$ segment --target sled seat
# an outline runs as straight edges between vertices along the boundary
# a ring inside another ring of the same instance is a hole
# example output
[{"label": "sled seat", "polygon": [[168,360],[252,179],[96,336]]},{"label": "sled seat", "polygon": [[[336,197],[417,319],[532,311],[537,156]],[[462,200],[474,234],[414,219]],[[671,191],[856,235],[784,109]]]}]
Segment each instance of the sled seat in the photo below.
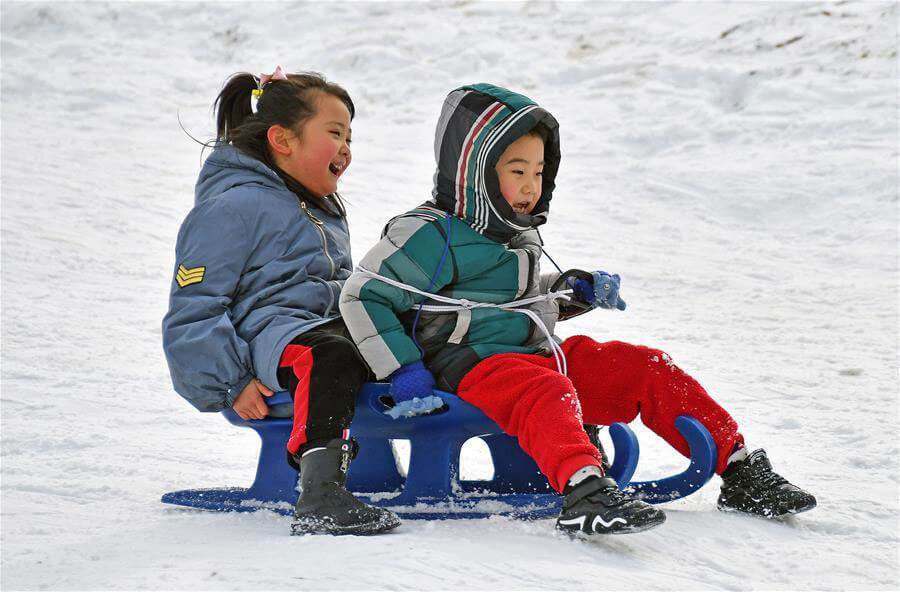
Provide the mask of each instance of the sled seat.
[{"label": "sled seat", "polygon": [[[350,433],[359,441],[359,455],[349,466],[347,486],[359,498],[371,504],[392,509],[402,517],[428,519],[481,518],[498,515],[535,519],[558,515],[562,503],[532,459],[521,450],[515,438],[506,435],[478,409],[450,393],[435,391],[444,401],[446,407],[432,415],[394,419],[385,415],[389,384],[368,382],[359,393]],[[293,423],[290,417],[270,417],[260,420],[242,420],[230,407],[222,412],[231,424],[256,430],[262,441],[255,480],[249,488],[191,489],[163,494],[163,503],[220,511],[254,511],[263,508],[290,515],[297,497],[297,472],[286,463],[286,445]],[[691,446],[691,464],[684,473],[658,481],[630,483],[639,458],[639,444],[634,434],[626,424],[613,424],[609,428],[614,447],[613,463],[608,473],[620,484],[652,503],[674,500],[699,489],[713,474],[716,457],[715,446],[707,430],[696,419],[681,416],[675,425]],[[472,437],[481,437],[490,451],[495,473],[490,480],[459,480],[459,461],[462,445]],[[405,475],[400,471],[390,440],[408,440],[410,445],[409,465]],[[284,391],[265,399],[272,409],[291,404],[290,394]]]}]

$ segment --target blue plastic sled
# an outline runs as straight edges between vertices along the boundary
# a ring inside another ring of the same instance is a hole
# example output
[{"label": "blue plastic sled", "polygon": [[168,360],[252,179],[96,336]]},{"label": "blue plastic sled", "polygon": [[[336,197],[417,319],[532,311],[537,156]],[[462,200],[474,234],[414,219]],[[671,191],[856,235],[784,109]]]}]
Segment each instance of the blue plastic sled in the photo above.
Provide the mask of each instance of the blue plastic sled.
[{"label": "blue plastic sled", "polygon": [[[387,408],[381,399],[388,395],[389,384],[368,382],[361,390],[350,432],[360,443],[359,457],[350,465],[347,487],[365,502],[392,509],[404,518],[436,519],[481,518],[498,515],[535,519],[558,515],[562,498],[553,491],[533,460],[522,451],[515,439],[506,435],[478,409],[449,393],[437,391],[447,408],[433,415],[393,419],[383,413]],[[256,477],[250,488],[225,488],[182,490],[163,494],[163,503],[220,511],[253,511],[264,508],[289,515],[297,498],[297,473],[286,462],[285,446],[292,427],[291,417],[244,421],[230,408],[222,412],[231,424],[255,429],[262,441]],[[621,485],[652,503],[671,501],[696,491],[712,477],[717,452],[710,434],[696,419],[681,416],[675,425],[690,445],[691,463],[685,473],[657,481],[630,483],[639,458],[639,446],[634,433],[623,423],[609,426],[615,452],[610,474]],[[490,451],[495,472],[491,480],[471,481],[458,479],[461,446],[472,437],[482,437]],[[391,443],[392,438],[410,441],[410,460],[406,476],[400,473]],[[288,392],[281,392],[266,400],[270,407],[292,404]]]}]

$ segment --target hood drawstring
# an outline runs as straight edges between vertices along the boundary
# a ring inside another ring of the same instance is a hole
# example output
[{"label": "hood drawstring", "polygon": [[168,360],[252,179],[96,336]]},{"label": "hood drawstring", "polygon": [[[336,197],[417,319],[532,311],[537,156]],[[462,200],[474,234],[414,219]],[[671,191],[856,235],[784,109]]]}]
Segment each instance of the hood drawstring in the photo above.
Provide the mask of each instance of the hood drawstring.
[{"label": "hood drawstring", "polygon": [[[566,274],[565,273],[550,255],[544,248],[544,242],[541,236],[539,231],[535,227],[540,243],[540,248],[543,255],[547,257],[547,258],[559,272],[561,276]],[[572,289],[564,291],[567,293],[570,293],[574,291],[575,284],[573,278],[566,278],[566,284]]]}]

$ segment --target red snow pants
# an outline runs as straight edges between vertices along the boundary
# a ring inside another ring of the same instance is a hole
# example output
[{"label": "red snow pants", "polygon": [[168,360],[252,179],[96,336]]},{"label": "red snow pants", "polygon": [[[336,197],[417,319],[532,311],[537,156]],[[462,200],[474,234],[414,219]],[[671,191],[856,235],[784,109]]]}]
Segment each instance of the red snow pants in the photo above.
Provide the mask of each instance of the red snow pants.
[{"label": "red snow pants", "polygon": [[479,408],[508,434],[516,437],[523,450],[533,458],[554,489],[562,492],[572,474],[584,466],[600,464],[600,454],[588,439],[582,424],[608,425],[615,422],[630,422],[640,415],[644,424],[685,456],[689,456],[689,446],[673,424],[679,415],[689,415],[699,420],[710,431],[718,450],[717,474],[724,470],[735,443],[744,443],[734,419],[712,399],[698,382],[672,363],[671,358],[660,350],[616,341],[597,343],[585,335],[566,339],[562,346],[567,362],[567,376],[559,373],[553,357],[522,354],[498,354],[485,359],[465,375],[458,388],[458,396]]}]

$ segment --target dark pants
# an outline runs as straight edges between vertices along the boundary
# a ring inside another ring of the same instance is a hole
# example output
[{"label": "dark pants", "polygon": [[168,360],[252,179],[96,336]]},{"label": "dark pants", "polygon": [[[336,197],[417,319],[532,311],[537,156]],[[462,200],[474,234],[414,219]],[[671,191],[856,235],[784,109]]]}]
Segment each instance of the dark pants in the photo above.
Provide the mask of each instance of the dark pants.
[{"label": "dark pants", "polygon": [[288,444],[288,452],[292,455],[331,439],[345,437],[353,417],[357,395],[362,385],[369,379],[370,371],[350,337],[341,318],[298,335],[285,349],[279,362],[278,381],[291,392],[294,401],[293,428]]}]

